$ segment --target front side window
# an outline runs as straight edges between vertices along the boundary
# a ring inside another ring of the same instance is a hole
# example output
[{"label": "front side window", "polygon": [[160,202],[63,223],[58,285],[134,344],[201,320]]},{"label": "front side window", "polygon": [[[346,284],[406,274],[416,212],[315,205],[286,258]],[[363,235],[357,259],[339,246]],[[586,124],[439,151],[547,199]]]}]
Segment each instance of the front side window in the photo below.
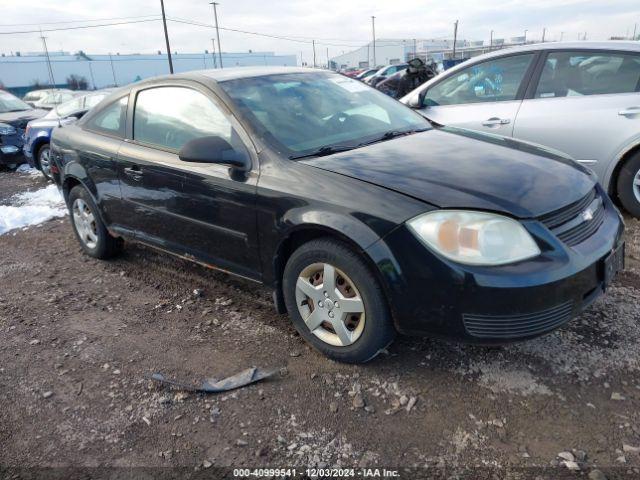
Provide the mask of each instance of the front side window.
[{"label": "front side window", "polygon": [[133,135],[136,141],[177,151],[190,140],[208,136],[218,136],[223,138],[233,145],[237,147],[237,140],[230,122],[219,108],[208,98],[203,94],[190,88],[180,87],[158,87],[141,91],[137,97],[134,114]]},{"label": "front side window", "polygon": [[115,136],[124,137],[125,128],[126,112],[128,101],[128,96],[125,96],[102,109],[94,116],[89,119],[86,124],[86,128],[97,132]]},{"label": "front side window", "polygon": [[535,98],[546,98],[638,92],[640,87],[640,55],[608,52],[561,51],[550,53],[547,58],[535,94]]},{"label": "front side window", "polygon": [[406,131],[429,128],[430,124],[420,115],[386,95],[358,81],[335,73],[308,73],[283,74],[244,78],[219,82],[221,86],[234,102],[243,115],[265,139],[278,151],[290,157],[299,157],[323,147],[335,146],[355,148],[363,142],[371,141],[390,131]]},{"label": "front side window", "polygon": [[432,87],[426,92],[425,106],[452,105],[486,102],[507,101],[515,100],[522,81],[535,54],[522,54],[496,59],[477,64],[461,70],[452,76]]}]

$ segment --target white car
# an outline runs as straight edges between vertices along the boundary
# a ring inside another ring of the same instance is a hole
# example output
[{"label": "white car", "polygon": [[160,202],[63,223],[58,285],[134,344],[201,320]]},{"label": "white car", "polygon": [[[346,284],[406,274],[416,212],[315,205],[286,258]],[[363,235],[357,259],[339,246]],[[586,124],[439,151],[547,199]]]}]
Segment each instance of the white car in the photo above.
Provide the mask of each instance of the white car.
[{"label": "white car", "polygon": [[473,58],[435,77],[401,99],[436,124],[456,126],[498,134],[544,145],[565,152],[597,174],[602,185],[634,216],[640,217],[640,42],[569,42],[534,44],[496,51]]}]

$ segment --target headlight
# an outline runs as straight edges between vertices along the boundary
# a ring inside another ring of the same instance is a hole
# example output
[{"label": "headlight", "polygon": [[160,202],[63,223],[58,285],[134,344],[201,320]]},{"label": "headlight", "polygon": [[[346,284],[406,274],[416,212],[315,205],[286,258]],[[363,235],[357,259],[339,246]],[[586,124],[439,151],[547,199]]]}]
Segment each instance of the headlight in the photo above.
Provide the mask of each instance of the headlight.
[{"label": "headlight", "polygon": [[459,263],[474,265],[501,265],[515,262],[539,255],[541,251],[530,235],[520,223],[508,217],[489,213],[466,211],[443,210],[423,214],[407,222],[412,232],[429,247],[444,256]]},{"label": "headlight", "polygon": [[1,123],[0,124],[0,135],[12,135],[17,133],[15,128],[12,126],[7,124]]}]

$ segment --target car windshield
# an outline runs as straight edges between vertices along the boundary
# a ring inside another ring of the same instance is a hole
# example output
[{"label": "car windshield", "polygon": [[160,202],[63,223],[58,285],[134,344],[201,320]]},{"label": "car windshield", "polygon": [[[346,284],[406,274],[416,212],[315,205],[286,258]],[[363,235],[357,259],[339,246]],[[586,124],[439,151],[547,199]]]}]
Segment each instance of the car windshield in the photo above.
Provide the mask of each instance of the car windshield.
[{"label": "car windshield", "polygon": [[398,102],[360,82],[343,76],[330,73],[316,72],[310,73],[280,74],[223,81],[220,85],[236,104],[241,112],[276,150],[292,158],[305,156],[321,149],[328,153],[333,149],[343,149],[354,148],[377,139],[385,140],[402,133],[426,129],[431,126],[426,119]]},{"label": "car windshield", "polygon": [[11,94],[7,92],[0,91],[0,113],[4,113],[16,111],[20,111],[29,110],[32,108],[28,104]]}]

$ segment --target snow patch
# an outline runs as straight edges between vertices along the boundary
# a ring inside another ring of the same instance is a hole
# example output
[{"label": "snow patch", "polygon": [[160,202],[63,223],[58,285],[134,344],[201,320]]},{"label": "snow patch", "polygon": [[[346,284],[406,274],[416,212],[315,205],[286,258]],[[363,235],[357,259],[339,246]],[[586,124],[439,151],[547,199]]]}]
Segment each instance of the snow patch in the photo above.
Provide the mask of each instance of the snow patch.
[{"label": "snow patch", "polygon": [[25,173],[34,176],[40,176],[41,172],[35,168],[31,167],[29,164],[25,163],[17,167],[16,172],[19,173]]},{"label": "snow patch", "polygon": [[17,228],[21,228],[42,223],[52,218],[64,217],[67,213],[67,209],[62,196],[55,185],[51,185],[35,191],[22,193],[17,195],[12,198],[12,204],[7,206],[0,204],[0,235]]}]

